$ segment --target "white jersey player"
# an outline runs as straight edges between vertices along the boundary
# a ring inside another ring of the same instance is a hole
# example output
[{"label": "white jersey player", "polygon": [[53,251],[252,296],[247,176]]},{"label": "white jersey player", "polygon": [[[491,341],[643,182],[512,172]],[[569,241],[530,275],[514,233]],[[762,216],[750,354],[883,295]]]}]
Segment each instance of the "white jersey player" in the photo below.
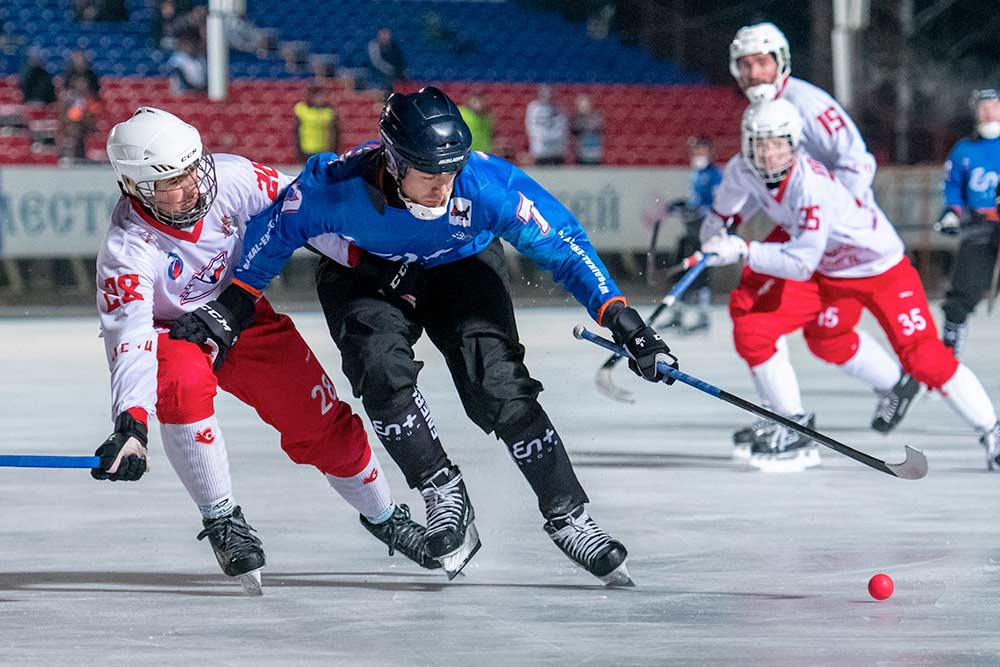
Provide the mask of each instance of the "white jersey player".
[{"label": "white jersey player", "polygon": [[281,434],[281,446],[293,461],[313,465],[324,473],[331,486],[361,513],[361,522],[380,539],[425,565],[422,553],[423,528],[409,520],[405,507],[396,507],[378,461],[370,447],[360,419],[337,397],[334,387],[288,317],[275,313],[265,299],[240,305],[243,317],[254,322],[243,334],[242,345],[226,359],[185,340],[170,339],[167,330],[173,320],[217,297],[231,281],[232,264],[240,257],[245,220],[270,205],[292,177],[237,155],[204,153],[199,132],[173,114],[145,106],[110,132],[106,148],[122,191],[97,260],[97,303],[111,375],[114,433],[96,450],[102,464],[91,472],[96,479],[138,480],[146,470],[148,420],[156,415],[166,455],[203,516],[204,529],[198,538],[208,537],[225,574],[239,578],[250,592],[260,593],[259,569],[265,564],[262,547],[234,500],[225,442],[215,414],[214,397],[220,386],[251,406]]},{"label": "white jersey player", "polygon": [[[874,339],[862,331],[830,325],[834,318],[821,316],[817,309],[820,301],[814,284],[796,279],[785,279],[758,273],[747,266],[730,298],[736,348],[754,375],[776,375],[794,383],[795,377],[783,336],[800,328],[812,353],[873,388],[880,397],[871,428],[887,433],[900,422],[919,390],[919,383],[902,373],[898,364]],[[812,84],[792,77],[789,44],[782,32],[770,22],[741,27],[730,46],[730,71],[753,104],[780,98],[794,104],[803,118],[802,147],[816,160],[833,173],[862,203],[874,210],[878,208],[870,189],[876,165],[855,123],[829,94]],[[747,455],[752,440],[774,440],[791,435],[762,420],[734,435],[737,456]],[[754,322],[756,312],[779,311],[786,315],[787,329],[773,340],[761,335]],[[723,229],[727,221],[715,206],[702,225],[701,238],[703,242]],[[798,403],[770,407],[784,414],[811,420]],[[765,239],[769,241],[785,241],[789,236],[778,226]],[[758,212],[752,200],[743,210],[742,220]],[[720,190],[727,188],[725,176]]]},{"label": "white jersey player", "polygon": [[[744,262],[757,273],[815,284],[823,304],[838,303],[836,316],[844,326],[855,326],[864,307],[871,311],[887,335],[906,372],[941,395],[980,435],[990,469],[1000,465],[1000,425],[991,401],[973,372],[959,363],[939,339],[919,277],[904,254],[904,244],[882,212],[863,203],[820,163],[799,147],[803,123],[793,104],[781,99],[758,103],[745,112],[742,123],[742,154],[730,160],[714,204],[722,215],[738,215],[751,201],[762,209],[788,234],[788,241],[750,242],[723,232],[703,243],[703,251],[715,253],[715,264]],[[802,399],[790,395],[793,386],[774,374],[757,377],[759,390],[776,405]],[[756,327],[778,334],[786,325],[784,313],[774,313],[756,319]],[[806,447],[802,438],[786,444],[785,450]]]}]

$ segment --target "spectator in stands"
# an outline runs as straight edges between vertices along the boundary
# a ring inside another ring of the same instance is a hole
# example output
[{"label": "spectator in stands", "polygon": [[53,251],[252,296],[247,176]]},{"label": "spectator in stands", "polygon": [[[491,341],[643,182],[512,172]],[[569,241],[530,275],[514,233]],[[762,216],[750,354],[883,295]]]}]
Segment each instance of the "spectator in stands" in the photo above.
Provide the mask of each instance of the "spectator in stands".
[{"label": "spectator in stands", "polygon": [[151,21],[151,27],[153,42],[158,45],[161,49],[172,50],[176,48],[180,14],[177,4],[172,0],[161,0],[158,5]]},{"label": "spectator in stands", "polygon": [[190,33],[185,33],[178,39],[178,47],[167,62],[172,93],[176,95],[192,92],[207,91],[207,65],[204,53],[200,49],[195,37]]},{"label": "spectator in stands", "polygon": [[538,89],[538,98],[528,103],[525,119],[525,124],[529,142],[529,150],[533,163],[541,165],[550,165],[563,164],[565,160],[568,124],[566,115],[552,100],[552,91],[549,85],[540,85]]},{"label": "spectator in stands", "polygon": [[27,57],[26,64],[20,79],[20,85],[24,103],[36,103],[49,104],[57,100],[52,77],[46,68],[40,54],[32,49]]},{"label": "spectator in stands", "polygon": [[368,43],[368,54],[374,82],[379,82],[379,86],[387,95],[393,91],[396,81],[406,81],[406,61],[401,49],[392,36],[391,30],[387,28],[381,28],[374,39]]},{"label": "spectator in stands", "polygon": [[599,165],[603,159],[603,119],[600,113],[594,110],[590,95],[581,94],[576,97],[576,111],[571,122],[571,132],[575,140],[574,151],[577,164]]},{"label": "spectator in stands", "polygon": [[63,74],[63,87],[71,87],[71,81],[76,78],[82,78],[86,80],[89,89],[94,97],[100,97],[100,81],[83,51],[78,50],[70,52],[67,62],[66,68]]},{"label": "spectator in stands", "polygon": [[423,15],[422,22],[423,35],[426,43],[434,48],[446,51],[459,56],[466,55],[477,51],[478,47],[477,43],[456,29],[446,24],[441,15],[436,10]]},{"label": "spectator in stands", "polygon": [[481,92],[475,91],[470,94],[463,105],[459,107],[460,114],[470,129],[472,136],[471,150],[481,151],[487,153],[493,153],[493,118],[486,105]]},{"label": "spectator in stands", "polygon": [[311,54],[309,58],[309,67],[315,81],[320,82],[337,77],[338,73],[339,57],[335,54]]},{"label": "spectator in stands", "polygon": [[330,151],[336,152],[339,144],[339,124],[336,112],[329,102],[322,87],[314,85],[308,89],[306,99],[295,104],[294,111],[296,118],[295,136],[300,160],[304,162],[310,156],[318,153]]},{"label": "spectator in stands", "polygon": [[124,22],[128,20],[129,14],[125,4],[125,0],[74,0],[75,17],[77,21],[85,22],[100,21],[111,21]]},{"label": "spectator in stands", "polygon": [[85,77],[78,76],[69,80],[63,90],[61,97],[60,122],[60,152],[65,161],[86,160],[86,137],[96,129],[99,104]]},{"label": "spectator in stands", "polygon": [[277,50],[277,41],[275,31],[271,29],[262,28],[249,21],[245,16],[230,12],[223,14],[224,29],[227,41],[231,48],[248,53],[253,53],[262,58],[266,58]]}]

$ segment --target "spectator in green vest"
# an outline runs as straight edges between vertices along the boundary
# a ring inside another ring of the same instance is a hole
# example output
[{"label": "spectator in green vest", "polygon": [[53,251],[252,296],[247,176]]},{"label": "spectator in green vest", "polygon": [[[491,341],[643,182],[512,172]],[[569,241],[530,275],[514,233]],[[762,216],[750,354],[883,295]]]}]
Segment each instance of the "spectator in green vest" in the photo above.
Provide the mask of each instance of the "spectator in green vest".
[{"label": "spectator in green vest", "polygon": [[327,99],[322,87],[313,85],[308,90],[306,99],[295,104],[294,111],[296,117],[295,136],[300,160],[304,161],[314,154],[329,151],[337,152],[339,143],[339,123],[336,112]]},{"label": "spectator in green vest", "polygon": [[474,91],[459,108],[460,114],[470,129],[472,136],[471,150],[493,153],[493,117],[486,107],[482,94]]}]

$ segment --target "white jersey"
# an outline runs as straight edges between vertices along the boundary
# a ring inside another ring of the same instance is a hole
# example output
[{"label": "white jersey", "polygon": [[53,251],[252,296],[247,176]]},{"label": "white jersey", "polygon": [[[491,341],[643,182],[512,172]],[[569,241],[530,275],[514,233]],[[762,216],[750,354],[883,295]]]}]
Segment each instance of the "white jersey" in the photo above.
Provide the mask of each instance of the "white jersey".
[{"label": "white jersey", "polygon": [[174,319],[217,297],[230,284],[233,265],[240,259],[246,220],[267,207],[294,178],[235,154],[214,154],[218,194],[206,216],[190,228],[179,230],[157,223],[130,198],[122,197],[113,211],[110,224],[97,259],[97,304],[111,375],[113,417],[130,408],[141,408],[154,415],[157,396],[157,337]]},{"label": "white jersey", "polygon": [[803,133],[800,145],[814,158],[826,166],[853,195],[870,205],[874,204],[871,188],[876,169],[876,163],[855,123],[834,98],[821,88],[800,79],[789,77],[777,97],[792,103],[798,110],[803,120]]},{"label": "white jersey", "polygon": [[770,189],[741,155],[734,156],[726,165],[722,182],[716,193],[712,208],[725,217],[760,208],[788,233],[791,240],[784,243],[750,242],[747,263],[752,270],[767,275],[794,280],[808,280],[814,272],[837,278],[863,278],[881,274],[903,260],[904,244],[880,208],[868,205],[855,196],[822,164],[800,148],[796,162],[778,188]]}]

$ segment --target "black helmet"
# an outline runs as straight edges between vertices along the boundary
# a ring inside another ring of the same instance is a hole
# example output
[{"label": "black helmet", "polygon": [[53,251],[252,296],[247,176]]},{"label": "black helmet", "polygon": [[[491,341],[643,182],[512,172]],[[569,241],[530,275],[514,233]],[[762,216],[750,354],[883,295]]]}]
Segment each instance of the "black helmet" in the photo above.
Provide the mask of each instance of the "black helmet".
[{"label": "black helmet", "polygon": [[393,93],[388,99],[381,113],[379,124],[380,135],[386,151],[388,169],[397,179],[401,179],[409,168],[432,174],[460,171],[467,161],[471,147],[471,132],[454,102],[437,87],[428,86],[415,93],[407,94]]}]

